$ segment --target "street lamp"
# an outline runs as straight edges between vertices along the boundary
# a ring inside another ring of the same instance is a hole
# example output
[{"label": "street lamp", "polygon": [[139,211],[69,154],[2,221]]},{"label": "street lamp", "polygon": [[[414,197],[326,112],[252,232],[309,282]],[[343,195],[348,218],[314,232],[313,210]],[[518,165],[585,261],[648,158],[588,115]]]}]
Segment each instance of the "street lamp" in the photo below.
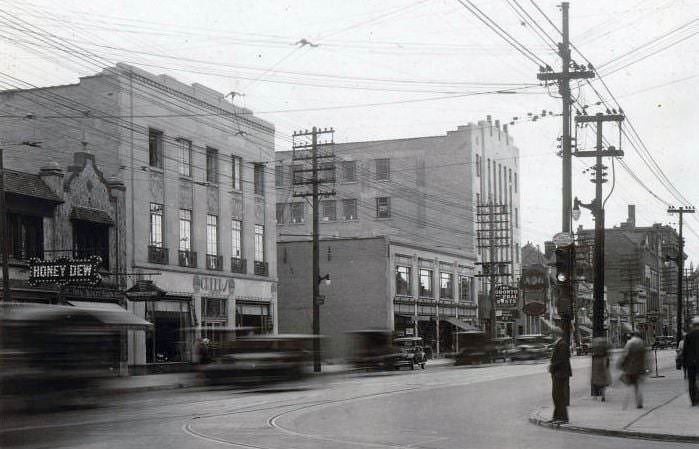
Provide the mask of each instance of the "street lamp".
[{"label": "street lamp", "polygon": [[331,281],[329,273],[324,276],[318,278],[318,283],[321,284],[321,283],[326,286],[330,286],[331,285]]}]

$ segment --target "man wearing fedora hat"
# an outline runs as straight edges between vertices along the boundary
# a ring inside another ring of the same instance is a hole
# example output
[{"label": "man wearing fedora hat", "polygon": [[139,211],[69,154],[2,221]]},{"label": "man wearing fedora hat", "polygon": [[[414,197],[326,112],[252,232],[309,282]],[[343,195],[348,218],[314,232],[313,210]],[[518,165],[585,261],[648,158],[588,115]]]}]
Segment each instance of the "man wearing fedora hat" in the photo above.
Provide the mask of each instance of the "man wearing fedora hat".
[{"label": "man wearing fedora hat", "polygon": [[684,344],[682,355],[684,365],[687,371],[687,377],[689,385],[689,395],[692,406],[696,406],[699,405],[699,393],[697,389],[696,379],[699,368],[699,316],[696,316],[692,319],[690,331],[685,335]]}]

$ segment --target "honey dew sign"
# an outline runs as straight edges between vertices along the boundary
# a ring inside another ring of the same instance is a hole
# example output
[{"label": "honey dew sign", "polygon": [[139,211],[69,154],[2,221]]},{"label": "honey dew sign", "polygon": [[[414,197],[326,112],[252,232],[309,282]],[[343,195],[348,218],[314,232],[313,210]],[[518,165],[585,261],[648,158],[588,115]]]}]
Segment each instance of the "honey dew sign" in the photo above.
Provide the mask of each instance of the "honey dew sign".
[{"label": "honey dew sign", "polygon": [[32,285],[49,284],[97,285],[101,280],[101,276],[97,270],[102,260],[97,256],[93,256],[87,259],[69,259],[65,258],[49,261],[37,259],[31,259],[29,262],[29,283]]}]

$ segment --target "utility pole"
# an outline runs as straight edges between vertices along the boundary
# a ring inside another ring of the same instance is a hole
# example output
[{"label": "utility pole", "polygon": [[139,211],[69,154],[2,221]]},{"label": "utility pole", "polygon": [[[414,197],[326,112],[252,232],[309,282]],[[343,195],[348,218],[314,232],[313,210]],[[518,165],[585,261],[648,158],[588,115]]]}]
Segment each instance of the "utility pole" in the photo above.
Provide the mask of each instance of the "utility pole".
[{"label": "utility pole", "polygon": [[479,248],[488,251],[488,261],[476,263],[482,266],[482,272],[475,277],[487,277],[491,281],[489,290],[491,334],[493,338],[497,338],[496,313],[497,299],[496,294],[498,277],[511,277],[508,269],[512,266],[511,261],[499,260],[498,249],[508,247],[510,232],[509,228],[508,209],[504,204],[494,204],[491,200],[487,204],[477,204],[477,239]]},{"label": "utility pole", "polygon": [[3,295],[2,300],[7,302],[11,301],[11,291],[9,281],[9,268],[8,264],[9,252],[8,244],[10,240],[7,225],[5,189],[4,176],[4,152],[2,148],[0,148],[0,225],[1,229],[0,236],[2,240],[2,257]]},{"label": "utility pole", "polygon": [[603,147],[603,122],[614,122],[621,123],[624,119],[623,114],[612,114],[604,115],[600,113],[593,116],[579,115],[575,117],[576,124],[585,123],[596,123],[596,149],[592,151],[577,151],[573,154],[577,157],[594,157],[596,161],[594,167],[595,177],[591,180],[596,186],[596,196],[592,203],[587,206],[576,199],[575,206],[581,205],[592,210],[595,221],[595,240],[593,260],[594,272],[594,282],[593,295],[594,299],[593,310],[593,337],[604,337],[605,332],[604,327],[604,287],[605,283],[604,276],[605,214],[602,193],[602,184],[606,182],[606,167],[603,163],[603,157],[620,157],[624,155],[623,151],[617,150],[611,145],[605,151]]},{"label": "utility pole", "polygon": [[[562,169],[562,233],[571,233],[572,201],[571,122],[571,111],[572,101],[569,80],[591,78],[595,76],[592,66],[585,67],[571,61],[571,56],[569,34],[569,2],[561,2],[562,18],[562,42],[558,44],[559,55],[561,59],[561,72],[554,72],[551,67],[541,67],[536,79],[546,82],[557,82],[562,102],[562,139],[561,143]],[[571,323],[571,316],[561,317],[563,326],[569,342],[570,341]],[[566,293],[569,298],[573,298],[572,284],[569,284],[570,291]]]},{"label": "utility pole", "polygon": [[695,213],[695,207],[678,207],[670,206],[667,211],[670,214],[679,214],[679,245],[678,253],[675,259],[678,267],[677,305],[677,341],[682,338],[683,325],[682,318],[683,288],[684,266],[684,250],[683,227],[683,215]]},{"label": "utility pole", "polygon": [[[314,372],[321,372],[320,333],[320,305],[324,302],[324,298],[320,294],[320,282],[324,279],[330,280],[328,274],[321,279],[319,263],[319,201],[321,196],[331,196],[335,194],[334,190],[326,192],[320,192],[320,184],[335,183],[335,175],[334,154],[331,149],[334,142],[334,132],[332,128],[323,130],[313,127],[311,131],[301,131],[293,133],[292,184],[294,188],[293,197],[312,197],[312,294],[313,306],[312,331],[315,337],[313,341],[313,360]],[[318,136],[330,135],[330,139],[319,143]],[[318,151],[320,145],[331,148],[322,152]],[[331,160],[320,164],[319,159]],[[310,172],[310,178],[303,175]],[[301,162],[301,167],[297,167],[297,162]],[[322,171],[327,176],[319,176]],[[301,187],[301,191],[297,191],[297,187]],[[307,191],[310,184],[311,192]],[[310,162],[310,168],[307,167]]]}]

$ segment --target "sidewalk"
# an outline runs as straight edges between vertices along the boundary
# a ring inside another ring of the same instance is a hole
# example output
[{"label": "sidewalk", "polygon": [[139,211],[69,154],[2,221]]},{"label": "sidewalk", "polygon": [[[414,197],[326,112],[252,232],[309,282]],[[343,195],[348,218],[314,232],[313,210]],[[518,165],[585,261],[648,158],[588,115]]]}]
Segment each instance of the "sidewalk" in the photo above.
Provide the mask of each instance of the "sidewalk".
[{"label": "sidewalk", "polygon": [[[568,409],[570,424],[555,425],[548,422],[552,417],[553,405],[541,408],[533,413],[529,419],[532,423],[554,429],[619,437],[647,439],[665,441],[699,443],[699,407],[691,407],[687,391],[687,384],[679,370],[665,369],[659,373],[667,377],[659,378],[647,377],[643,385],[644,408],[637,410],[631,393],[628,406],[624,411],[623,404],[630,389],[617,380],[612,387],[607,389],[606,403],[592,398],[588,395],[571,398],[571,405]],[[618,378],[618,374],[614,372],[613,377]]]}]

